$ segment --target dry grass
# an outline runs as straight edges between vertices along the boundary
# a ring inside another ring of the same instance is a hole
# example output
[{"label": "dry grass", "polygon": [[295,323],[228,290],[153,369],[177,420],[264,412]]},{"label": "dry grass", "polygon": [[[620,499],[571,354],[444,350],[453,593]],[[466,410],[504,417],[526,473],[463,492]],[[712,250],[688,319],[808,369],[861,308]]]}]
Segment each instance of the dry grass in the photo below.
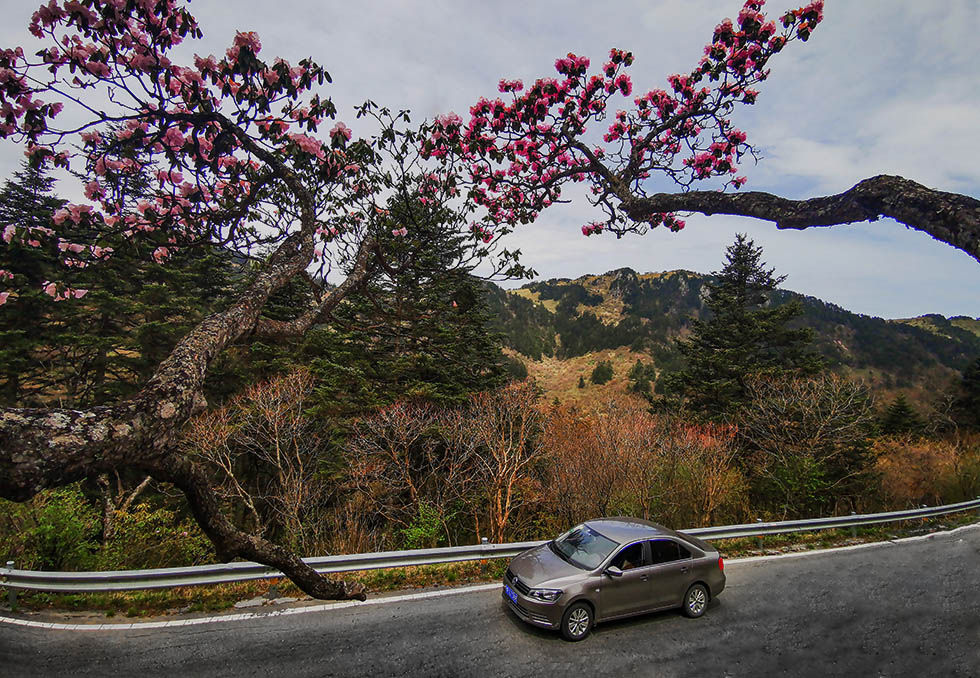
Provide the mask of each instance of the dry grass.
[{"label": "dry grass", "polygon": [[[548,401],[556,397],[562,402],[593,401],[602,401],[626,397],[637,398],[628,392],[629,384],[628,373],[638,359],[646,363],[652,362],[650,356],[644,353],[636,353],[627,348],[621,348],[605,350],[563,360],[555,358],[544,357],[539,361],[525,360],[529,374],[545,392],[545,396]],[[602,385],[593,384],[590,380],[591,373],[597,364],[606,359],[613,364],[614,373],[612,380]],[[580,375],[585,379],[586,387],[579,390],[578,385]]]}]

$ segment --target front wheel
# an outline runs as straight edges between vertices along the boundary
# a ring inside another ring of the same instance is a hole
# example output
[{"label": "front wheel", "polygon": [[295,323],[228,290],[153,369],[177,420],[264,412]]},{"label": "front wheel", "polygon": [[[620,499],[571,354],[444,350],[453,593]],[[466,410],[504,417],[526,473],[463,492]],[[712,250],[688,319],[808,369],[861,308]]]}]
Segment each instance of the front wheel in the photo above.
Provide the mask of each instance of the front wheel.
[{"label": "front wheel", "polygon": [[689,588],[684,598],[683,608],[682,608],[684,615],[690,618],[697,618],[703,615],[706,610],[708,601],[708,591],[704,585],[696,583]]},{"label": "front wheel", "polygon": [[591,608],[588,604],[582,603],[575,603],[568,608],[562,617],[561,628],[562,633],[565,638],[570,641],[579,641],[584,639],[589,633],[593,625],[593,613]]}]

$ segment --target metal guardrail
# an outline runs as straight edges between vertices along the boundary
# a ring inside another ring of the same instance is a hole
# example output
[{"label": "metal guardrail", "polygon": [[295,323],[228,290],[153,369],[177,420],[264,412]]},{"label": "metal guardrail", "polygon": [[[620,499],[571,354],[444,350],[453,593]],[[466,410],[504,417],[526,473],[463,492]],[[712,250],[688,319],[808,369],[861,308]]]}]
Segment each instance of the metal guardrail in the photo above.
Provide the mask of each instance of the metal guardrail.
[{"label": "metal guardrail", "polygon": [[[176,568],[90,572],[56,572],[13,569],[14,563],[9,561],[6,568],[0,568],[1,585],[7,587],[12,601],[15,589],[54,592],[103,592],[150,589],[235,582],[283,577],[282,573],[270,567],[254,562],[243,562]],[[323,574],[359,570],[390,568],[511,557],[546,541],[528,541],[503,544],[484,543],[477,545],[304,558],[304,561]],[[980,516],[980,496],[975,500],[948,505],[893,512],[777,522],[764,522],[683,530],[687,534],[706,540],[747,537],[858,526],[922,518],[976,509]]]}]

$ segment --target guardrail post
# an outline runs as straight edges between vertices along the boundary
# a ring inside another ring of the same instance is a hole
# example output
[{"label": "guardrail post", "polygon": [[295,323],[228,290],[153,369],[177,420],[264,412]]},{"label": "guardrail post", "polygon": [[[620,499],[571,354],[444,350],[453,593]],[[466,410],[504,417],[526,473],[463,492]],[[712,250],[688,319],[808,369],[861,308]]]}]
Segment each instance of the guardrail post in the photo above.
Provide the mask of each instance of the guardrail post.
[{"label": "guardrail post", "polygon": [[[762,536],[760,535],[758,536],[757,537],[757,546],[760,551],[763,550],[763,545]],[[756,521],[757,523],[761,523],[763,522],[761,518],[757,518]]]},{"label": "guardrail post", "polygon": [[488,543],[488,538],[486,537],[482,537],[481,540],[481,544],[482,546],[486,546]]},{"label": "guardrail post", "polygon": [[[977,513],[979,519],[980,517],[980,506],[977,507]],[[980,501],[980,496],[979,497],[978,495],[977,500]]]},{"label": "guardrail post", "polygon": [[[856,539],[857,535],[856,525],[852,525],[851,528],[851,536]],[[855,511],[851,511],[851,516],[855,516],[857,515]]]},{"label": "guardrail post", "polygon": [[[8,602],[11,609],[12,610],[16,609],[17,603],[17,589],[8,586]],[[15,562],[13,561],[6,561],[6,568],[11,571],[14,568]]]}]

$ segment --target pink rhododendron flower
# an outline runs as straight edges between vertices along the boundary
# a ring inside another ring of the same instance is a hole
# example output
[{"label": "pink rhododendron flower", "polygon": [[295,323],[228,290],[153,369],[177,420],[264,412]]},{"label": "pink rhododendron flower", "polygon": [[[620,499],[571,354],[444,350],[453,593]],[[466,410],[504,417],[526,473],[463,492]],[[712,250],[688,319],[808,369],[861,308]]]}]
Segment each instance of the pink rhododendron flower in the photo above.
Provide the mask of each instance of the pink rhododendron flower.
[{"label": "pink rhododendron flower", "polygon": [[392,230],[392,235],[398,237],[402,237],[407,236],[408,232],[407,228],[403,226],[399,229]]},{"label": "pink rhododendron flower", "polygon": [[0,305],[1,305],[5,304],[10,296],[11,292],[0,292]]},{"label": "pink rhododendron flower", "polygon": [[98,181],[91,181],[85,185],[84,193],[87,198],[91,200],[96,200],[105,197],[105,193]]},{"label": "pink rhododendron flower", "polygon": [[331,128],[330,135],[331,139],[335,139],[338,137],[343,137],[347,141],[351,140],[352,132],[343,122],[338,121],[332,129]]},{"label": "pink rhododendron flower", "polygon": [[10,243],[17,230],[16,226],[10,224],[5,227],[3,231],[2,238],[6,243]]}]

